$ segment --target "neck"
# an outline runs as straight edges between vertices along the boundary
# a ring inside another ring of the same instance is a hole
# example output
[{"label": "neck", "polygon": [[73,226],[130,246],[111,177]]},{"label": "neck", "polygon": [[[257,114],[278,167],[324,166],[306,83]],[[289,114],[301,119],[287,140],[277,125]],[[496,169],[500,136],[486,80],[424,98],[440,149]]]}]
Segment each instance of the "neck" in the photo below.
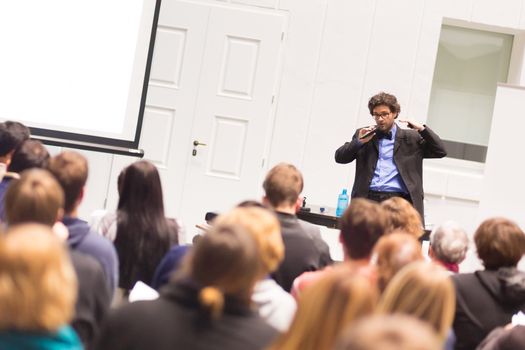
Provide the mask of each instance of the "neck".
[{"label": "neck", "polygon": [[78,208],[73,209],[71,212],[70,212],[65,215],[72,218],[77,218],[78,216]]},{"label": "neck", "polygon": [[296,214],[296,210],[295,206],[281,205],[273,208],[277,212],[278,212],[295,215]]}]

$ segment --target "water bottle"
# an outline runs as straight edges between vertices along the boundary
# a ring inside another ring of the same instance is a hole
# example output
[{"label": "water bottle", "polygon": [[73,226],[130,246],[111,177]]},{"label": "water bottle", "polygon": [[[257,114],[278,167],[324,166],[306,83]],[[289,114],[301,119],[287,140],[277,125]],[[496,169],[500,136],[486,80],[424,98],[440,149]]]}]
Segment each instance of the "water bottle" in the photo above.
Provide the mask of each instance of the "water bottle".
[{"label": "water bottle", "polygon": [[347,189],[343,189],[341,194],[339,194],[338,199],[338,201],[336,211],[336,216],[338,217],[342,216],[348,205],[349,197],[348,199]]}]

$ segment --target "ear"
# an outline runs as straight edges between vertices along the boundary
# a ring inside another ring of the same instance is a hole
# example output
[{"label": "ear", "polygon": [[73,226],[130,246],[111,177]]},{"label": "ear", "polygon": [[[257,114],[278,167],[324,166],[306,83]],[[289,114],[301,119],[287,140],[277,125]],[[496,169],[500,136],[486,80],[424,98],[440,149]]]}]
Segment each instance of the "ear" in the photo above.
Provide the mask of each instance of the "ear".
[{"label": "ear", "polygon": [[56,219],[57,222],[62,221],[64,214],[64,210],[63,208],[59,208],[57,212]]},{"label": "ear", "polygon": [[264,195],[261,199],[261,203],[266,206],[271,207],[271,205],[267,197],[265,196]]},{"label": "ear", "polygon": [[295,206],[296,213],[298,211],[299,211],[302,206],[303,201],[303,197],[299,196],[296,201]]}]

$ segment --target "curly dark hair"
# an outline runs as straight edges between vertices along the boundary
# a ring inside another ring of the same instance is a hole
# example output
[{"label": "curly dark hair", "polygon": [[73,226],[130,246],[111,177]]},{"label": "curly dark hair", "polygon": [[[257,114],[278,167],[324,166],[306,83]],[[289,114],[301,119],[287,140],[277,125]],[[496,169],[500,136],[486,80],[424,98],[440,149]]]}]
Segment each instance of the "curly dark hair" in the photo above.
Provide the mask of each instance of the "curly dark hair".
[{"label": "curly dark hair", "polygon": [[371,97],[368,104],[368,108],[371,114],[373,114],[373,110],[378,106],[383,105],[388,106],[392,113],[399,114],[401,110],[400,105],[397,100],[396,96],[383,92],[381,92]]}]

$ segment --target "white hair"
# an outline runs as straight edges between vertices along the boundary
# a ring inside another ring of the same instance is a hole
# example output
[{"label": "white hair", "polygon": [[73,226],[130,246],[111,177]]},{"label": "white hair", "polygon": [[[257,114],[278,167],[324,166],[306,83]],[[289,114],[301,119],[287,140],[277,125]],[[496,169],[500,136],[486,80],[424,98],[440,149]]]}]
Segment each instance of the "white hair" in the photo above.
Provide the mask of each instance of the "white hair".
[{"label": "white hair", "polygon": [[468,237],[464,229],[455,222],[451,221],[448,221],[434,228],[430,235],[430,244],[436,258],[446,263],[451,263],[460,264],[464,259],[468,249],[469,241]]}]

